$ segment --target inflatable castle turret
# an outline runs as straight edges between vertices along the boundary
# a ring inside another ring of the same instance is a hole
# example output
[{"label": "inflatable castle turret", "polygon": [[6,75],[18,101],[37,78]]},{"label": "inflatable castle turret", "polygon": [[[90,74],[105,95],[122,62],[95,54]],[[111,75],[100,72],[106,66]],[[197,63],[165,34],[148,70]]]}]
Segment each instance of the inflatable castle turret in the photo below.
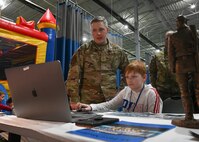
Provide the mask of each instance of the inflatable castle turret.
[{"label": "inflatable castle turret", "polygon": [[38,22],[37,26],[39,30],[43,31],[44,32],[48,35],[48,42],[46,56],[46,62],[52,61],[54,60],[55,48],[56,31],[56,21],[54,17],[48,8],[47,11],[45,13]]}]

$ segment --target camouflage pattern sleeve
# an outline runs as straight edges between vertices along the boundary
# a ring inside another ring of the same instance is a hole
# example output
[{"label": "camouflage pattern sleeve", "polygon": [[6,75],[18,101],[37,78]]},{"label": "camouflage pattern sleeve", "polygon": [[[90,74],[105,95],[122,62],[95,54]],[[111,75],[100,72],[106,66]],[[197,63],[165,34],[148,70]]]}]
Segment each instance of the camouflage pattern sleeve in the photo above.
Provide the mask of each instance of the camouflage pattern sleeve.
[{"label": "camouflage pattern sleeve", "polygon": [[80,65],[79,67],[78,52],[76,52],[73,56],[71,61],[69,70],[68,75],[66,86],[66,91],[68,96],[70,97],[71,101],[72,102],[77,103],[75,102],[80,102],[79,93],[78,94],[79,90],[79,73],[80,75],[79,71]]},{"label": "camouflage pattern sleeve", "polygon": [[124,86],[126,86],[126,82],[125,78],[124,80],[125,76],[124,72],[126,67],[129,63],[129,61],[127,55],[121,47],[119,48],[121,48],[120,59],[121,59],[120,62],[119,68],[121,71],[121,79],[120,88],[122,88],[123,90]]},{"label": "camouflage pattern sleeve", "polygon": [[150,78],[152,86],[156,88],[157,86],[156,87],[157,73],[158,71],[156,62],[157,58],[158,57],[154,56],[151,61],[150,66],[149,64]]},{"label": "camouflage pattern sleeve", "polygon": [[126,67],[129,63],[129,61],[127,57],[127,55],[122,49],[121,55],[121,59],[120,68],[123,75],[124,73]]}]

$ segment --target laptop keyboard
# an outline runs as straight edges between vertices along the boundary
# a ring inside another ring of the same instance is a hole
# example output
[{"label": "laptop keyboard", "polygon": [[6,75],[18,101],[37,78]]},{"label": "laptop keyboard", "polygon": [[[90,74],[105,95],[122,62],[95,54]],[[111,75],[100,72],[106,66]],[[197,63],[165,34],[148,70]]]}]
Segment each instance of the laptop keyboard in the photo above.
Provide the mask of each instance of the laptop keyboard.
[{"label": "laptop keyboard", "polygon": [[85,120],[93,118],[102,117],[102,115],[99,115],[91,111],[85,111],[87,112],[82,111],[78,112],[79,111],[73,111],[71,112],[72,118],[72,122],[75,122],[79,120]]}]

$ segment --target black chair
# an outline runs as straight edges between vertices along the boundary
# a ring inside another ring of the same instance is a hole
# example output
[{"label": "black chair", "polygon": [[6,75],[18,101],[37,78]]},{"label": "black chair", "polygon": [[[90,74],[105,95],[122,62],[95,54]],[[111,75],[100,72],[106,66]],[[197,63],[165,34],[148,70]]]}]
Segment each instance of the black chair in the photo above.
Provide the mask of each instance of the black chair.
[{"label": "black chair", "polygon": [[181,98],[180,96],[172,96],[174,97],[167,98],[167,99],[163,101],[163,108],[162,113],[184,113],[183,107],[182,103]]}]

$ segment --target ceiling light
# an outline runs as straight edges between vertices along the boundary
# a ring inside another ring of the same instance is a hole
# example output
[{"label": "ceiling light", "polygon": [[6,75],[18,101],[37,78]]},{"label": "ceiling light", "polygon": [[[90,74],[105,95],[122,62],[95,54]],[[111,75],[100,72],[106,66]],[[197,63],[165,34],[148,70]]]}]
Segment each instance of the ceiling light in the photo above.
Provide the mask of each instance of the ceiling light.
[{"label": "ceiling light", "polygon": [[8,6],[12,1],[13,0],[0,0],[0,9],[2,10]]},{"label": "ceiling light", "polygon": [[161,51],[158,49],[154,51],[157,53]]},{"label": "ceiling light", "polygon": [[0,9],[4,9],[3,8],[5,4],[5,1],[0,1]]},{"label": "ceiling light", "polygon": [[192,9],[193,9],[197,6],[195,4],[191,4],[190,7]]},{"label": "ceiling light", "polygon": [[82,38],[83,42],[84,42],[88,40],[86,37],[84,37]]},{"label": "ceiling light", "polygon": [[124,29],[128,29],[128,26],[126,25],[124,25]]}]

